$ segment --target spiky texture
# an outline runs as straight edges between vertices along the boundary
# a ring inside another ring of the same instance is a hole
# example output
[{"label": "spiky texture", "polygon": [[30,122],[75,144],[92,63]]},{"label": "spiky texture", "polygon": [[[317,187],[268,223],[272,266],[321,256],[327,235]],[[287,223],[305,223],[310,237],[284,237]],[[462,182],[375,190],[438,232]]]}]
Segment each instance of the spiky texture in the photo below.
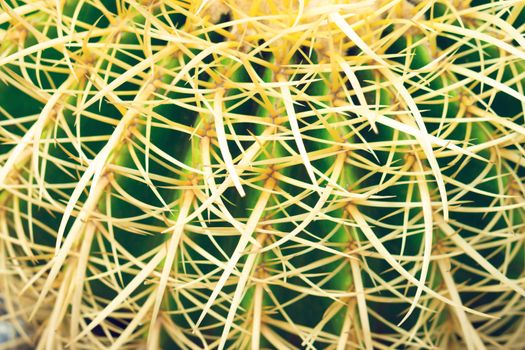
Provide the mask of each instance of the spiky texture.
[{"label": "spiky texture", "polygon": [[0,190],[0,290],[9,319],[19,332],[19,342],[33,343],[37,349],[261,349],[403,349],[525,349],[524,148],[525,69],[524,1],[482,1],[428,0],[412,1],[314,1],[42,0],[0,0]]}]

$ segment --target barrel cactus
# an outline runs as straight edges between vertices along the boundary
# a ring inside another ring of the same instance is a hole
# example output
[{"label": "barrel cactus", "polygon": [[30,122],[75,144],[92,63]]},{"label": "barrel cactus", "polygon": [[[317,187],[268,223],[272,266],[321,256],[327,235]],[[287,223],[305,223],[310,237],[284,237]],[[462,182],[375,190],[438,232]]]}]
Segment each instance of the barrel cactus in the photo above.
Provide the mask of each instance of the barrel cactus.
[{"label": "barrel cactus", "polygon": [[525,2],[517,0],[341,0],[255,1],[233,0],[0,0],[0,294],[5,312],[1,317],[18,336],[0,347],[26,343],[38,349],[487,349],[524,349],[525,331],[525,124]]}]

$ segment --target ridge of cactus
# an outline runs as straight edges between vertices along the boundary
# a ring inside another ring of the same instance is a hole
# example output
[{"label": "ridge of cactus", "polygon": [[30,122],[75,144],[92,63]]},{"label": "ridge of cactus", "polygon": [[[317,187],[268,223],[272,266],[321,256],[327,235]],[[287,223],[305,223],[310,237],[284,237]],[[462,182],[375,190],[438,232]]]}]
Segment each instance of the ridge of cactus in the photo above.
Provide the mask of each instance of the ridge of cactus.
[{"label": "ridge of cactus", "polygon": [[246,1],[242,0],[0,0],[0,287],[1,323],[10,325],[0,350],[27,346],[38,350],[125,349],[517,349],[525,348],[525,105],[525,2],[514,0],[355,0]]}]

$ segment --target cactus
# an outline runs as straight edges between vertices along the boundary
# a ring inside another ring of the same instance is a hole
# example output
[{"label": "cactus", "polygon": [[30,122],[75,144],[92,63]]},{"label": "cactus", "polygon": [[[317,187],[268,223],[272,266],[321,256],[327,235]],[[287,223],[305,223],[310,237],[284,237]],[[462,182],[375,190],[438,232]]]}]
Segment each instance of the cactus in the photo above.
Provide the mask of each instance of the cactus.
[{"label": "cactus", "polygon": [[38,349],[438,349],[525,349],[525,191],[523,180],[525,165],[525,39],[525,5],[524,1],[390,0],[318,1],[43,0],[39,1],[0,0],[0,297],[17,344],[26,343]]}]

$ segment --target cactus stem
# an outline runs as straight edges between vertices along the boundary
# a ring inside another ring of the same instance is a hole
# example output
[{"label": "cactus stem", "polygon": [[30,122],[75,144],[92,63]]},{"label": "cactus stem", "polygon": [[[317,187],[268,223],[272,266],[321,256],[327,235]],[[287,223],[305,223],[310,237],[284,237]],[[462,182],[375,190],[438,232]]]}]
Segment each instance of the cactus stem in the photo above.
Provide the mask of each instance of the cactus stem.
[{"label": "cactus stem", "polygon": [[188,190],[183,193],[178,217],[171,237],[169,241],[164,264],[156,293],[156,297],[152,312],[150,329],[154,328],[157,321],[158,315],[165,291],[168,280],[177,252],[177,248],[183,234],[185,220],[193,202],[194,198],[192,191]]},{"label": "cactus stem", "polygon": [[[233,271],[237,263],[244,251],[263,213],[267,203],[270,198],[271,192],[275,185],[275,179],[269,178],[265,184],[264,189],[256,203],[239,241],[223,272],[212,293],[203,309],[195,327],[198,327],[203,320],[211,306],[219,294],[227,280]],[[231,320],[229,325],[225,325],[225,326],[231,327]]]},{"label": "cactus stem", "polygon": [[214,103],[212,108],[217,136],[218,143],[227,169],[232,179],[234,185],[242,198],[246,195],[246,194],[243,188],[233,162],[232,157],[227,144],[226,136],[224,128],[222,106],[223,102],[224,88],[218,88],[215,93],[214,98]]},{"label": "cactus stem", "polygon": [[278,76],[277,81],[281,84],[280,89],[281,89],[283,102],[285,106],[293,136],[302,159],[306,170],[314,187],[318,191],[320,191],[314,172],[312,165],[307,154],[299,128],[298,123],[293,104],[293,100],[291,96],[288,84],[282,76]]},{"label": "cactus stem", "polygon": [[[468,319],[464,309],[452,308],[460,324],[463,334],[463,338],[465,341],[468,350],[475,350],[486,349],[478,334]],[[450,262],[447,262],[448,259],[439,259],[437,262],[441,275],[442,276],[452,301],[459,305],[463,305],[457,289],[456,285],[450,272]]]},{"label": "cactus stem", "polygon": [[525,290],[522,288],[514,281],[505,276],[502,272],[497,269],[463,238],[455,233],[457,232],[437,214],[436,215],[438,225],[443,232],[460,248],[469,256],[474,260],[497,280],[508,288],[513,290],[520,295],[525,296]]},{"label": "cactus stem", "polygon": [[356,293],[357,305],[361,327],[363,332],[365,346],[367,350],[372,350],[373,348],[370,325],[369,321],[364,288],[361,276],[361,271],[358,260],[350,259],[350,263],[352,272],[353,281],[355,288]]}]

